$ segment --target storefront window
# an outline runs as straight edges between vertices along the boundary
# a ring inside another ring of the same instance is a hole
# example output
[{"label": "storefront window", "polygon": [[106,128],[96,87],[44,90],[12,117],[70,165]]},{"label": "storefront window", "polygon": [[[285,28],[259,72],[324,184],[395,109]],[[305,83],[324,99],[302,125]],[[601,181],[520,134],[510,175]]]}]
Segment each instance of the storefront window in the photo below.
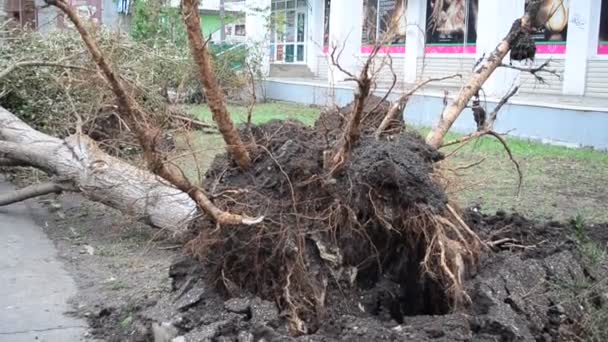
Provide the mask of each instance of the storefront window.
[{"label": "storefront window", "polygon": [[[406,16],[407,0],[364,0],[363,3],[364,8],[362,34],[362,53],[370,53],[375,44],[380,42],[386,45],[383,52],[401,53],[405,53],[406,23]],[[392,28],[395,32],[390,41],[382,41],[387,39],[386,35]]]},{"label": "storefront window", "polygon": [[477,36],[478,0],[429,0],[427,3],[427,36],[426,53],[475,53],[475,47]]},{"label": "storefront window", "polygon": [[272,16],[271,17],[270,52],[270,61],[274,63],[301,63],[305,62],[306,41],[306,22],[307,4],[306,0],[272,0],[271,5]]},{"label": "storefront window", "polygon": [[601,4],[600,23],[599,39],[598,54],[603,55],[608,55],[608,0],[602,0]]},{"label": "storefront window", "polygon": [[[570,0],[545,0],[535,20],[534,26],[538,28],[532,33],[532,37],[537,46],[537,53],[544,54],[564,54],[566,50],[566,44],[568,24],[569,4]],[[526,6],[527,6],[530,0],[526,0]]]},{"label": "storefront window", "polygon": [[330,41],[329,34],[330,16],[331,0],[324,0],[324,39],[323,44],[325,52],[327,52],[326,50],[329,46],[329,39]]}]

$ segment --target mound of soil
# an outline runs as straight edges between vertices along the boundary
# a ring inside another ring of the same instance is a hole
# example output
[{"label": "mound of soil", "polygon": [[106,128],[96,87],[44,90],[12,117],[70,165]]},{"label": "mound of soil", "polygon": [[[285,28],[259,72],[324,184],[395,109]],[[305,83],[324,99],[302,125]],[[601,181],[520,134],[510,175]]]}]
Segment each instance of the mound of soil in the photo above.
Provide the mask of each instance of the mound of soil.
[{"label": "mound of soil", "polygon": [[[313,129],[296,122],[274,122],[254,127],[246,134],[255,144],[252,167],[244,171],[234,166],[227,156],[218,156],[206,176],[207,191],[217,205],[230,211],[266,217],[262,223],[252,226],[215,227],[207,218],[197,222],[199,235],[187,244],[188,256],[175,262],[170,272],[174,290],[155,305],[139,311],[136,330],[131,330],[130,340],[170,341],[179,335],[186,341],[431,341],[557,341],[574,335],[582,336],[584,328],[578,321],[590,311],[570,299],[574,288],[558,284],[572,284],[582,280],[593,283],[607,274],[605,268],[589,267],[580,250],[580,242],[572,238],[570,226],[557,223],[539,224],[518,216],[502,213],[486,218],[471,210],[460,216],[450,205],[442,188],[434,179],[435,164],[443,155],[428,147],[416,132],[405,131],[377,141],[372,135],[389,105],[371,99],[366,109],[363,134],[342,172],[329,177],[324,157],[339,139],[348,107],[324,113]],[[585,294],[599,307],[606,305],[595,290]],[[493,250],[481,253],[481,238],[488,241]]]},{"label": "mound of soil", "polygon": [[[575,227],[570,223],[544,222],[530,221],[517,214],[497,213],[488,217],[470,209],[465,215],[469,224],[485,238],[495,240],[513,239],[515,243],[502,245],[486,255],[476,274],[466,281],[466,287],[472,300],[470,305],[457,311],[443,315],[424,315],[404,316],[400,323],[391,317],[386,283],[378,286],[375,291],[363,291],[357,296],[352,297],[336,292],[325,319],[314,334],[296,337],[289,333],[285,317],[274,301],[267,301],[243,291],[231,299],[218,292],[208,280],[210,275],[201,263],[185,256],[175,261],[170,271],[174,291],[162,297],[159,302],[140,311],[133,329],[121,330],[120,321],[108,322],[112,315],[92,319],[99,325],[102,321],[120,331],[115,341],[154,341],[154,332],[169,331],[171,336],[183,336],[186,341],[449,341],[555,341],[588,340],[582,325],[593,310],[606,310],[606,284],[602,285],[608,275],[607,264],[592,266],[580,251],[580,242],[574,237]],[[608,246],[608,224],[583,227],[590,238],[601,248]],[[572,286],[586,283],[588,291]],[[588,302],[598,306],[594,308],[580,306]]]}]

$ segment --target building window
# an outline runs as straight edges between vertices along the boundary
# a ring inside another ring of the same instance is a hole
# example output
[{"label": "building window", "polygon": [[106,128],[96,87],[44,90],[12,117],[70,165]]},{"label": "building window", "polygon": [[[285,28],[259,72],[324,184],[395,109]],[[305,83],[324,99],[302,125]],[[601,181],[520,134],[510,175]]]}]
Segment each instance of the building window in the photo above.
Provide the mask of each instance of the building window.
[{"label": "building window", "polygon": [[272,0],[271,5],[271,11],[270,58],[271,62],[292,63],[300,63],[305,62],[306,36],[306,20],[308,9],[307,0]]},{"label": "building window", "polygon": [[427,42],[426,53],[476,53],[475,48],[477,37],[478,0],[429,0],[427,3],[427,27],[426,38]]},{"label": "building window", "polygon": [[245,36],[246,34],[246,29],[244,24],[238,24],[236,25],[235,26],[235,36]]},{"label": "building window", "polygon": [[600,23],[599,39],[598,54],[603,55],[608,55],[608,0],[602,0],[601,4]]},{"label": "building window", "polygon": [[[390,49],[391,52],[405,52],[406,26],[406,16],[407,0],[363,0],[363,6],[362,47],[362,52],[366,53],[371,51],[374,45],[379,43],[396,47],[396,49]],[[385,35],[392,28],[394,33],[389,41],[385,41],[390,38]]]},{"label": "building window", "polygon": [[324,48],[328,48],[329,47],[329,43],[330,37],[329,39],[330,32],[329,34],[330,22],[330,21],[331,0],[324,0],[324,38],[323,43]]},{"label": "building window", "polygon": [[[567,29],[569,9],[569,0],[545,0],[535,19],[534,26],[539,28],[532,33],[532,37],[537,46],[537,53],[544,54],[564,54],[566,50]],[[527,6],[530,0],[526,0],[526,6]]]}]

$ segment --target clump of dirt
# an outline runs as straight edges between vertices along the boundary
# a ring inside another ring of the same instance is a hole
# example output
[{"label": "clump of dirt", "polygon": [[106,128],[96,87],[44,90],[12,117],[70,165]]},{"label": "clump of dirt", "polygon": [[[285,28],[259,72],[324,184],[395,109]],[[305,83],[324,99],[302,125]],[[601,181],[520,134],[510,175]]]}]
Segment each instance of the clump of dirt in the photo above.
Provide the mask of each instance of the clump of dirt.
[{"label": "clump of dirt", "polygon": [[[352,112],[355,104],[351,103],[344,107],[329,107],[322,111],[314,127],[317,132],[323,137],[328,145],[340,138],[346,127],[348,117]],[[391,105],[390,102],[376,96],[370,96],[365,103],[363,112],[361,128],[364,134],[369,134],[373,133],[383,120]],[[387,134],[399,134],[403,126],[403,117],[399,116],[396,120],[392,121],[385,131]]]},{"label": "clump of dirt", "polygon": [[388,139],[376,140],[372,135],[388,111],[388,104],[374,98],[369,100],[364,113],[363,135],[341,173],[331,178],[324,166],[324,154],[334,146],[344,125],[343,114],[349,112],[349,106],[323,115],[314,129],[295,122],[273,122],[252,128],[251,136],[257,147],[251,168],[245,171],[234,167],[225,156],[217,157],[207,174],[208,193],[220,207],[230,211],[266,217],[262,224],[217,229],[204,219],[198,228],[200,235],[189,243],[189,251],[204,263],[214,284],[228,297],[251,293],[264,299],[274,301],[287,319],[293,334],[310,334],[318,330],[328,311],[341,301],[339,293],[347,298],[357,298],[359,291],[368,291],[370,298],[383,303],[372,305],[374,311],[385,310],[394,320],[403,321],[403,316],[421,314],[443,314],[468,300],[462,289],[462,279],[465,265],[474,264],[481,243],[468,228],[464,229],[457,213],[449,208],[445,193],[432,179],[434,163],[442,158],[441,154],[427,146],[420,135],[412,131],[403,132]]}]

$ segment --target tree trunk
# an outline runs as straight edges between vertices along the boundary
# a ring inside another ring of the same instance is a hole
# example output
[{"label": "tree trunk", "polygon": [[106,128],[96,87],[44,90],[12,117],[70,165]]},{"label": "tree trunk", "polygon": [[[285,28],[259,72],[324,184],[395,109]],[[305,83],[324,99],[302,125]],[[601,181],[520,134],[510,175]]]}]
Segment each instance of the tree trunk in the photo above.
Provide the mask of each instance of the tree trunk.
[{"label": "tree trunk", "polygon": [[443,142],[443,138],[474,95],[478,93],[481,88],[495,70],[501,65],[503,60],[513,45],[521,36],[525,32],[530,30],[532,26],[532,19],[538,11],[542,1],[532,1],[526,9],[526,13],[522,18],[515,21],[511,29],[507,35],[498,45],[485,62],[473,75],[466,85],[462,87],[460,92],[456,99],[448,106],[444,110],[437,125],[431,131],[427,136],[426,141],[429,145],[435,148],[439,148]]},{"label": "tree trunk", "polygon": [[183,0],[182,4],[182,8],[184,20],[187,30],[190,47],[193,58],[199,70],[199,75],[203,90],[208,100],[208,104],[215,122],[227,145],[227,150],[241,168],[247,169],[251,162],[250,156],[237,131],[228,112],[223,94],[214,72],[206,42],[203,37],[201,29],[201,22],[199,13],[197,0]]},{"label": "tree trunk", "polygon": [[74,135],[62,140],[34,130],[10,112],[0,106],[0,152],[5,158],[41,169],[72,183],[75,188],[79,189],[86,198],[109,206],[127,214],[133,215],[156,227],[180,234],[187,230],[189,222],[193,220],[197,214],[197,205],[187,194],[169,185],[161,178],[147,171],[138,168],[111,156],[99,149],[94,141],[83,135]]}]

